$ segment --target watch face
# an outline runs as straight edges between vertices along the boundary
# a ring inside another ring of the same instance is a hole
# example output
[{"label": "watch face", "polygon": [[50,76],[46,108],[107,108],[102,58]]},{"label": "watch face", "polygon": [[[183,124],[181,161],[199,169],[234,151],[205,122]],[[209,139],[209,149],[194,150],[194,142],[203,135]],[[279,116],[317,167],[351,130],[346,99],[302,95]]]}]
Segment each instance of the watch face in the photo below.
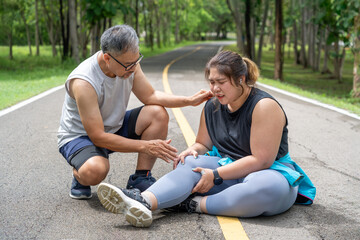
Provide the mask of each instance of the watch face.
[{"label": "watch face", "polygon": [[219,178],[214,179],[214,184],[216,185],[220,185],[223,181],[223,179],[219,177]]}]

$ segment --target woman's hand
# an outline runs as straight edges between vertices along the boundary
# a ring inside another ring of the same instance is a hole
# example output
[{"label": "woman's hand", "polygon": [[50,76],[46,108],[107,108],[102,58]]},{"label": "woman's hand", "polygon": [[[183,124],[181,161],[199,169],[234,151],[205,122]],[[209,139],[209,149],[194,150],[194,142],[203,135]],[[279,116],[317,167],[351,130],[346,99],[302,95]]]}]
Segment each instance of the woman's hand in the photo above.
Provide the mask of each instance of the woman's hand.
[{"label": "woman's hand", "polygon": [[177,166],[179,162],[180,160],[182,165],[183,164],[185,163],[185,157],[191,155],[195,157],[193,158],[197,158],[198,156],[198,152],[191,148],[189,148],[187,149],[178,155],[176,159],[175,159],[173,164],[173,168],[174,170]]},{"label": "woman's hand", "polygon": [[192,170],[195,172],[199,172],[202,175],[200,180],[194,188],[193,187],[192,193],[198,192],[199,193],[205,193],[209,191],[214,185],[214,177],[213,170],[205,168],[198,167]]}]

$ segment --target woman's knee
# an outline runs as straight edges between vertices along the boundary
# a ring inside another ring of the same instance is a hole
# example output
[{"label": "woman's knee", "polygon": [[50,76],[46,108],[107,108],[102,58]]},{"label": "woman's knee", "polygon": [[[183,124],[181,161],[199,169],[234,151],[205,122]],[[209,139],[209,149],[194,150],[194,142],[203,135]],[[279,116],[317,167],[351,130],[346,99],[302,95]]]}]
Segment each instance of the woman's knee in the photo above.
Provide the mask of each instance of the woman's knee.
[{"label": "woman's knee", "polygon": [[189,155],[185,157],[185,166],[190,166],[188,167],[194,168],[198,167],[214,169],[218,167],[219,167],[218,162],[218,160],[221,158],[211,156],[199,155],[196,159],[193,155]]}]

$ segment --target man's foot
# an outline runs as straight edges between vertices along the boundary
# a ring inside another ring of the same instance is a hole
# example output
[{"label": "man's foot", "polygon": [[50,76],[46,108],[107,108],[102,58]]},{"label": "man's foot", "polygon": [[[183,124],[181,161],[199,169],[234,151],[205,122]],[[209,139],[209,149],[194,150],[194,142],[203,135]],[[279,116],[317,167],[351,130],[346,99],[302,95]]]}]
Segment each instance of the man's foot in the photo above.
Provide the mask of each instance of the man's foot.
[{"label": "man's foot", "polygon": [[152,222],[152,213],[149,205],[143,198],[140,193],[139,189],[131,189],[129,190],[115,187],[115,186],[105,183],[101,183],[98,187],[97,192],[99,199],[101,203],[107,210],[117,214],[120,213],[124,213],[127,221],[131,224],[136,227],[149,227]]},{"label": "man's foot", "polygon": [[73,177],[72,185],[71,186],[71,190],[69,194],[71,198],[76,199],[90,199],[92,196],[91,190],[90,186],[85,186],[79,183],[75,177]]},{"label": "man's foot", "polygon": [[196,212],[196,208],[198,203],[192,199],[196,196],[193,194],[192,193],[189,197],[179,204],[168,208],[162,209],[164,210],[172,212],[185,212],[192,213]]},{"label": "man's foot", "polygon": [[129,189],[137,188],[138,189],[142,192],[146,190],[148,188],[154,183],[156,182],[156,179],[153,177],[152,176],[150,171],[149,171],[147,176],[138,176],[134,174],[132,175],[130,175],[126,188]]}]

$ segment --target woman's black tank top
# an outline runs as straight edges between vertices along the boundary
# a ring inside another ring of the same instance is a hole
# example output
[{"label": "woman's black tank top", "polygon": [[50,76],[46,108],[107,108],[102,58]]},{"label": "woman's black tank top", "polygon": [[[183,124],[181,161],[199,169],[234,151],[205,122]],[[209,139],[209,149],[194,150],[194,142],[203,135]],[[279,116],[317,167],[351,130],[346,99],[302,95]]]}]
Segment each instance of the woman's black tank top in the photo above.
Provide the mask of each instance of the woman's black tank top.
[{"label": "woman's black tank top", "polygon": [[[210,99],[205,105],[204,110],[207,129],[213,144],[218,150],[222,157],[228,157],[234,160],[237,160],[241,158],[252,154],[250,146],[250,134],[252,119],[252,113],[257,103],[264,98],[270,98],[276,101],[271,95],[257,88],[252,88],[251,92],[243,105],[236,112],[230,112],[227,105],[221,105],[216,98]],[[286,122],[283,132],[281,141],[276,160],[284,156],[288,153],[288,139],[287,118],[285,112]]]}]

